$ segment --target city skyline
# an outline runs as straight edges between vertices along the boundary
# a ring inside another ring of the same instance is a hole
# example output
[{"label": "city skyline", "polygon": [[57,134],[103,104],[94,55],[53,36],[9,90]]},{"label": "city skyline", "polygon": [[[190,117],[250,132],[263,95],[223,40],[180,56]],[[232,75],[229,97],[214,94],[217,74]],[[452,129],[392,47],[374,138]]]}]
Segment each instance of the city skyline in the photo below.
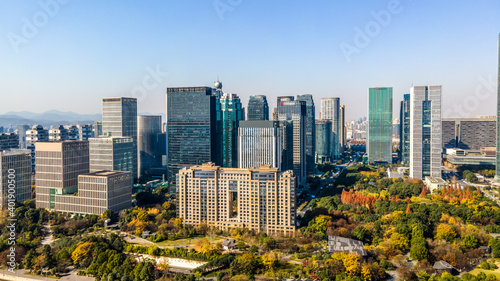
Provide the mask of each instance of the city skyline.
[{"label": "city skyline", "polygon": [[[253,2],[244,1],[222,13],[210,1],[199,6],[188,1],[180,3],[151,3],[147,5],[130,4],[116,7],[111,4],[94,2],[84,3],[70,2],[58,5],[51,15],[38,3],[2,3],[1,22],[5,28],[4,39],[0,44],[2,60],[7,66],[0,73],[4,78],[5,103],[0,104],[0,114],[13,110],[42,112],[54,109],[54,104],[46,101],[55,100],[66,110],[81,113],[99,113],[101,109],[98,99],[109,96],[138,97],[138,112],[162,113],[166,88],[186,85],[211,86],[218,76],[225,85],[225,92],[237,93],[246,107],[250,95],[262,94],[267,96],[270,109],[276,107],[276,96],[312,94],[317,105],[322,97],[340,97],[346,106],[346,121],[366,116],[367,103],[363,98],[368,88],[380,85],[394,88],[394,99],[399,101],[412,85],[443,85],[443,117],[474,117],[478,115],[492,115],[495,111],[496,39],[498,32],[495,28],[500,4],[492,1],[479,3],[453,2],[427,3],[400,1],[393,9],[389,5],[392,1],[377,3],[364,2],[361,8],[358,4],[323,2],[319,5]],[[382,11],[388,12],[391,19],[379,23],[380,30],[361,48],[355,46],[356,28],[363,29],[375,21]],[[38,12],[47,14],[48,21],[29,36],[24,35],[26,22],[31,22]],[[219,48],[208,46],[200,47],[195,44],[198,38],[222,41]],[[79,21],[89,13],[90,9],[102,11],[94,14],[94,22],[83,25]],[[345,44],[357,47],[359,53],[346,55]],[[176,24],[188,15],[198,19],[188,24]],[[401,61],[411,67],[412,71],[401,71]],[[481,19],[470,23],[463,21],[464,16]],[[82,44],[82,36],[92,36],[88,44]],[[259,13],[264,20],[260,23],[255,21],[254,14]],[[424,38],[433,44],[426,44],[419,38]],[[319,14],[313,20],[310,15],[314,12]],[[123,43],[134,41],[128,48]],[[73,102],[75,97],[81,97],[78,103]],[[26,41],[11,41],[23,37]],[[177,44],[169,44],[171,37]],[[431,61],[435,67],[427,68]]]}]

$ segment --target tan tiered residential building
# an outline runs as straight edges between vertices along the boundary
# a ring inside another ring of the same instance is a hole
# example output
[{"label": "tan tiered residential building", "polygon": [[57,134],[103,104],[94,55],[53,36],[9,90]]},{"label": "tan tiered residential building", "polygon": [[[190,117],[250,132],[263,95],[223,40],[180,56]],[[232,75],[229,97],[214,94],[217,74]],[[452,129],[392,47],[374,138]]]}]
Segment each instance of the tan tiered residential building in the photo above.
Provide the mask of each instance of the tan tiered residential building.
[{"label": "tan tiered residential building", "polygon": [[207,163],[200,166],[194,166],[179,170],[177,177],[177,185],[178,217],[182,217],[185,224],[196,225],[205,222],[210,226],[214,226],[225,231],[231,228],[246,228],[269,234],[293,235],[296,229],[296,179],[291,171],[279,172],[277,168],[266,166],[254,169],[222,168],[211,163]]}]

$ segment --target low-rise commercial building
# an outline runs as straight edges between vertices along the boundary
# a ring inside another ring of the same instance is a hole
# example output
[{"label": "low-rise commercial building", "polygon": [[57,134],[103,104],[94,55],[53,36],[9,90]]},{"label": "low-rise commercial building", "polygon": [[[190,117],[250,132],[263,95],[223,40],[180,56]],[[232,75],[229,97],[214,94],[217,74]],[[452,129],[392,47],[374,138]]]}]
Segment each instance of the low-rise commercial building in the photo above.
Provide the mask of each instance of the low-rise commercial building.
[{"label": "low-rise commercial building", "polygon": [[78,177],[78,194],[58,195],[55,196],[55,211],[85,214],[103,214],[108,208],[116,213],[124,209],[131,208],[131,198],[132,186],[131,173],[122,171],[101,171],[92,173],[80,175]]},{"label": "low-rise commercial building", "polygon": [[426,176],[425,179],[425,184],[427,187],[431,192],[431,193],[438,189],[442,189],[448,183],[441,178],[436,177]]}]

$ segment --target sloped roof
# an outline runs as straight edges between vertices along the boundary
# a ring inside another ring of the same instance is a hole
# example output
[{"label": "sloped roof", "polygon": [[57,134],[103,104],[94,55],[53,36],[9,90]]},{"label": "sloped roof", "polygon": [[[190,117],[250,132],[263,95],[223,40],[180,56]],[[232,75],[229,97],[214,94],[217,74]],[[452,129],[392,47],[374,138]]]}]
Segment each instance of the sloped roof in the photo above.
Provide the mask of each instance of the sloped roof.
[{"label": "sloped roof", "polygon": [[230,247],[235,247],[236,245],[236,240],[234,239],[225,239],[222,244],[223,246]]},{"label": "sloped roof", "polygon": [[441,260],[441,261],[436,262],[433,267],[437,270],[440,270],[453,269],[454,267],[445,261]]},{"label": "sloped roof", "polygon": [[350,253],[355,252],[362,256],[366,256],[368,252],[364,249],[364,245],[362,241],[355,240],[342,237],[334,236],[329,236],[328,246],[328,250],[331,252],[346,252]]}]

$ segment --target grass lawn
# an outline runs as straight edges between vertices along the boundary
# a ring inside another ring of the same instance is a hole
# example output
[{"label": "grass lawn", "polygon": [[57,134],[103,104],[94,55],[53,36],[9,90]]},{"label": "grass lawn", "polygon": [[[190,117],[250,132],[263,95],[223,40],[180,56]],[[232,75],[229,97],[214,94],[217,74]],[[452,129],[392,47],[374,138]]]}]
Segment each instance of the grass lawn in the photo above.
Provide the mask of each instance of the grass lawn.
[{"label": "grass lawn", "polygon": [[434,204],[438,204],[440,202],[432,201],[432,200],[428,198],[423,198],[417,197],[415,198],[411,198],[413,199],[412,202],[415,203]]},{"label": "grass lawn", "polygon": [[[197,241],[202,240],[206,238],[210,241],[210,237],[208,236],[196,236],[198,237],[193,237],[188,239],[168,240],[156,243],[158,245],[164,247],[181,247],[194,248],[195,245]],[[212,241],[214,243],[222,243],[224,239],[219,237],[214,237]]]},{"label": "grass lawn", "polygon": [[495,264],[498,268],[494,270],[487,270],[481,269],[477,267],[469,273],[476,275],[480,273],[480,272],[484,272],[486,275],[490,274],[494,274],[499,280],[500,278],[500,262],[496,261]]}]

